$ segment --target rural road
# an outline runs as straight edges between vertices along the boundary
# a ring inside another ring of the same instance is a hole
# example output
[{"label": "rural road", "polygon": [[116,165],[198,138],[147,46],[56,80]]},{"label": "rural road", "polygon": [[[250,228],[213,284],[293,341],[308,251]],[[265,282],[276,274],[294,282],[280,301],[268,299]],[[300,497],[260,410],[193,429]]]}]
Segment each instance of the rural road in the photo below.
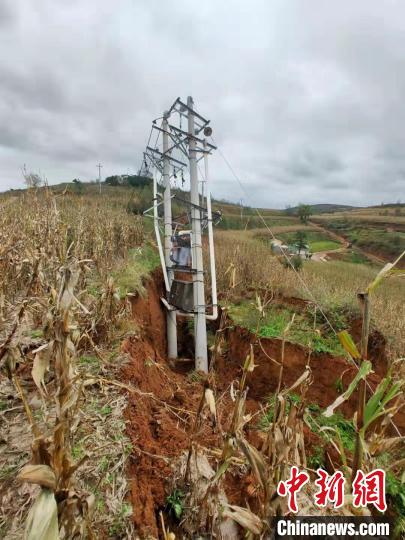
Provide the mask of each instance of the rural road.
[{"label": "rural road", "polygon": [[331,250],[316,252],[312,254],[311,260],[314,261],[323,262],[327,262],[327,260],[326,256],[331,253],[335,253],[342,252],[347,250],[347,246]]}]

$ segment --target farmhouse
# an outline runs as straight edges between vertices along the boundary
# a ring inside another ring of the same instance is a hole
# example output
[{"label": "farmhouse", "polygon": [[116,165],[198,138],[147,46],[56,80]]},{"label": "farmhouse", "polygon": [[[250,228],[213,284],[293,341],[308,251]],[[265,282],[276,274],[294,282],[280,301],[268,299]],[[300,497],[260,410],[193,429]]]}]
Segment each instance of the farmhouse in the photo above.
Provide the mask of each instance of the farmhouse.
[{"label": "farmhouse", "polygon": [[288,252],[289,249],[288,245],[284,244],[281,240],[275,239],[271,242],[271,249],[274,254],[280,255],[284,252]]},{"label": "farmhouse", "polygon": [[271,247],[272,253],[276,255],[280,255],[284,252],[290,255],[298,255],[304,258],[310,258],[312,254],[311,255],[310,249],[308,244],[300,244],[302,245],[294,244],[285,244],[280,240],[276,239],[271,242]]}]

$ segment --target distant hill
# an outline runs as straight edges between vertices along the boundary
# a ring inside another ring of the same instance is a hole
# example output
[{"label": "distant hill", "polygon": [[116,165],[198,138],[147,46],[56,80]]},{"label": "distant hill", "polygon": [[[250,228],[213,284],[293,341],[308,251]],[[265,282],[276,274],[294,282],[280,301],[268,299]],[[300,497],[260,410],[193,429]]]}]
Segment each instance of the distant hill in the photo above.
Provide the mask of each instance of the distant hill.
[{"label": "distant hill", "polygon": [[[319,204],[309,205],[311,208],[313,213],[315,214],[330,213],[334,212],[345,211],[355,209],[361,207],[352,206],[348,205],[330,204]],[[287,210],[287,212],[292,214],[297,213],[298,207],[292,207]]]}]

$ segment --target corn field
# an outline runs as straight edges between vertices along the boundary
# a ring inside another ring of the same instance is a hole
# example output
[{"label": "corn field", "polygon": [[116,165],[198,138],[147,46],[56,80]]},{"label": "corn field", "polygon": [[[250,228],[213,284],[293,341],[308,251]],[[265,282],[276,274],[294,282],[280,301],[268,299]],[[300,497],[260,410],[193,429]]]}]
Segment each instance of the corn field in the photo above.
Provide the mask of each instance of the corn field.
[{"label": "corn field", "polygon": [[[372,397],[366,387],[372,370],[366,349],[371,317],[378,327],[383,320],[384,300],[391,299],[398,315],[403,306],[396,304],[395,287],[399,278],[391,272],[361,275],[348,291],[336,275],[320,276],[311,264],[302,271],[304,280],[331,312],[339,301],[346,306],[356,304],[356,291],[362,300],[357,308],[363,320],[361,346],[357,346],[346,331],[338,336],[356,374],[339,392],[338,398],[323,411],[307,397],[318,374],[312,364],[313,351],[308,347],[302,369],[293,382],[285,383],[291,360],[287,349],[296,315],[281,329],[279,353],[266,359],[276,366],[275,391],[260,402],[251,398],[258,363],[255,351],[263,349],[260,327],[275,297],[297,296],[307,300],[301,283],[260,242],[233,232],[220,232],[216,239],[221,316],[212,338],[210,373],[175,374],[159,351],[158,338],[151,338],[158,322],[156,313],[146,322],[131,322],[133,310],[115,278],[127,264],[133,269],[124,282],[137,281],[139,299],[145,294],[141,270],[134,272],[133,251],[146,253],[144,219],[129,212],[126,192],[79,196],[68,191],[56,193],[47,188],[4,197],[0,202],[0,421],[5,433],[1,455],[0,534],[10,539],[138,538],[192,538],[201,534],[219,538],[270,538],[273,517],[290,514],[286,501],[277,488],[296,466],[313,477],[320,466],[332,473],[340,469],[348,483],[360,468],[367,471],[384,466],[395,479],[403,472],[402,436],[392,431],[392,419],[403,405],[403,381],[399,375],[401,362],[392,346],[391,367],[375,387]],[[256,321],[248,353],[234,373],[228,349],[233,323],[228,314],[231,303],[247,298],[254,307]],[[373,515],[369,508],[355,508],[347,493],[344,510],[313,509],[314,489],[308,485],[299,494],[300,514]],[[344,439],[346,433],[326,420],[353,396],[358,396],[354,418],[335,417],[350,431],[350,441]],[[166,493],[155,503],[151,491],[132,509],[142,486],[157,478]],[[403,334],[403,324],[395,331],[393,313],[383,329],[392,335],[394,344]],[[310,443],[314,439],[328,450],[320,449],[330,460],[321,464]],[[180,441],[173,454],[165,453],[174,432]],[[228,497],[236,478],[238,496]],[[137,477],[143,463],[149,478]],[[404,523],[398,517],[397,531],[403,531]],[[123,381],[123,372],[136,375]],[[147,435],[151,435],[152,445],[146,446]],[[152,517],[143,510],[150,504]],[[170,464],[170,474],[161,467]],[[139,366],[133,368],[139,352]],[[18,508],[12,496],[17,492]],[[128,355],[121,353],[124,342]],[[135,371],[124,371],[129,364]]]},{"label": "corn field", "polygon": [[[5,395],[10,392],[10,382],[21,402],[31,434],[29,462],[19,470],[18,481],[41,487],[34,495],[30,492],[29,497],[35,500],[26,518],[26,538],[93,537],[89,516],[94,505],[94,494],[78,487],[74,478],[77,470],[82,468],[88,456],[77,455],[76,439],[80,416],[86,408],[90,392],[84,392],[90,378],[77,363],[85,352],[105,361],[99,348],[109,343],[111,331],[128,311],[110,274],[127,260],[129,250],[140,245],[143,239],[143,224],[139,217],[126,213],[122,199],[80,197],[67,191],[57,194],[46,188],[39,191],[28,190],[20,195],[2,198],[0,205],[0,351],[2,386]],[[7,515],[2,515],[0,528],[6,526]],[[27,370],[31,372],[31,380],[27,379]],[[37,395],[33,403],[34,388]]]}]

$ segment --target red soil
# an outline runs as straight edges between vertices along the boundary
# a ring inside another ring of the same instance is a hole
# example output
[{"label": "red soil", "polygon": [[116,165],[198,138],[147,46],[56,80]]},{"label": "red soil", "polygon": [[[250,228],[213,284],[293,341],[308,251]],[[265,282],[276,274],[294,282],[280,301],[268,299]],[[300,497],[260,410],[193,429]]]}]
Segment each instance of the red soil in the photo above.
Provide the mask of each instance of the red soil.
[{"label": "red soil", "polygon": [[[123,375],[126,381],[149,395],[143,397],[137,394],[130,394],[127,415],[127,431],[134,447],[130,468],[131,495],[133,508],[133,519],[142,536],[151,535],[158,538],[158,510],[164,508],[166,495],[166,483],[172,472],[168,462],[188,448],[189,438],[187,434],[189,418],[197,409],[202,392],[202,383],[189,381],[185,376],[171,370],[164,356],[166,345],[166,334],[164,314],[160,305],[160,292],[154,281],[150,281],[147,287],[148,294],[146,298],[137,297],[133,302],[133,315],[140,327],[140,337],[129,338],[123,345],[123,351],[130,353],[130,363],[125,366]],[[204,431],[199,437],[205,446],[219,446],[218,436],[206,421]]]},{"label": "red soil", "polygon": [[[203,389],[201,382],[171,370],[165,357],[166,343],[165,315],[160,304],[161,291],[156,284],[161,281],[158,275],[156,280],[151,280],[147,285],[147,297],[134,299],[132,305],[134,317],[140,329],[139,336],[125,340],[122,349],[130,354],[130,362],[124,367],[123,374],[126,381],[149,395],[130,394],[127,415],[127,430],[134,448],[129,469],[134,522],[141,535],[158,537],[158,513],[165,505],[167,482],[172,472],[169,461],[188,449],[189,441],[190,421],[197,410]],[[279,377],[279,366],[265,355],[280,361],[281,355],[281,341],[276,339],[261,339],[265,354],[248,330],[238,327],[227,334],[229,348],[227,353],[217,360],[216,369],[217,401],[220,424],[226,429],[232,404],[227,390],[231,381],[240,376],[242,366],[252,342],[254,346],[256,368],[248,377],[249,392],[246,407],[248,412],[255,412],[270,393],[276,389]],[[344,386],[354,377],[356,369],[343,358],[332,357],[326,354],[313,354],[310,361],[313,379],[307,394],[308,402],[318,403],[322,407],[329,406],[338,395],[334,382],[342,376]],[[308,355],[305,348],[286,342],[283,387],[289,387],[303,372],[307,363]],[[254,500],[251,496],[254,480],[248,476],[243,478],[235,477],[229,474],[224,488],[231,503],[243,505],[248,501],[254,508]],[[372,389],[377,385],[383,373],[380,363],[385,365],[383,336],[375,335],[370,345],[370,355],[376,370],[368,379]],[[215,428],[206,420],[196,440],[206,447],[221,447],[219,434]],[[340,408],[342,414],[352,417],[356,407],[356,394]],[[309,447],[319,443],[317,436],[307,431],[306,436]],[[261,443],[255,431],[251,431],[248,436],[251,443],[257,446]],[[396,424],[403,429],[405,425],[405,415],[397,415]],[[359,326],[354,324],[354,338],[358,337]]]}]

